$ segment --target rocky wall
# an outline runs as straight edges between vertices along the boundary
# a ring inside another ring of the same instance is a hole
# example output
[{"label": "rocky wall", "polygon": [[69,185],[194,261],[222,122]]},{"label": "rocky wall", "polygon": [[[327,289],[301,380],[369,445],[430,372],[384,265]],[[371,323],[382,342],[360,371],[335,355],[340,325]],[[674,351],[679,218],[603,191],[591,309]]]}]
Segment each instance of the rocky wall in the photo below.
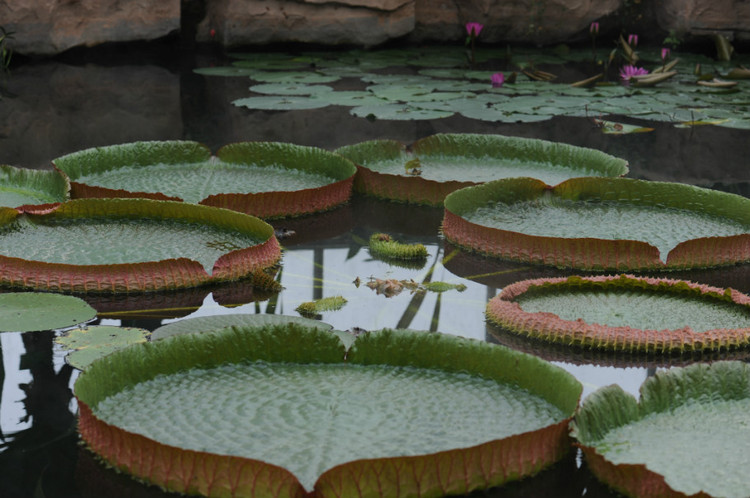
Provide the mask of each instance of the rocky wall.
[{"label": "rocky wall", "polygon": [[639,32],[644,39],[650,34],[660,41],[672,30],[682,39],[720,34],[731,40],[750,40],[750,3],[746,0],[514,0],[110,0],[0,0],[0,26],[16,33],[9,44],[17,53],[51,55],[79,46],[91,46],[103,43],[154,39],[177,33],[200,42],[215,42],[225,46],[281,44],[287,42],[371,47],[393,40],[421,43],[442,41],[454,43],[465,38],[465,22],[479,22],[486,25],[480,36],[483,43],[529,43],[545,45],[586,40],[590,22],[600,21],[603,36],[620,32]]}]

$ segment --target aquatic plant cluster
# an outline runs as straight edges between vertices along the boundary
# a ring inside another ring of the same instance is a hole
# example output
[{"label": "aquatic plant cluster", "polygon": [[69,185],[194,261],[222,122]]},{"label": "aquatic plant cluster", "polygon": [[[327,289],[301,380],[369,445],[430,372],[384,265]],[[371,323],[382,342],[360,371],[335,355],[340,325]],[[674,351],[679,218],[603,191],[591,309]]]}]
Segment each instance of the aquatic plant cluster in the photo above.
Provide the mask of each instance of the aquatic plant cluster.
[{"label": "aquatic plant cluster", "polygon": [[[620,491],[639,497],[643,487],[678,493],[697,485],[670,467],[650,466],[623,480],[618,473],[644,458],[644,449],[620,452],[621,438],[706,412],[719,419],[714,404],[746,422],[747,390],[715,389],[729,378],[750,385],[750,372],[743,363],[691,367],[652,378],[643,389],[662,393],[670,383],[684,383],[688,396],[668,398],[654,406],[609,388],[578,407],[583,386],[568,373],[539,358],[482,342],[416,331],[337,331],[317,320],[347,305],[343,296],[329,296],[300,304],[297,317],[218,316],[168,325],[153,332],[109,327],[70,328],[57,342],[71,352],[67,361],[84,371],[75,387],[80,409],[79,430],[86,444],[110,465],[172,491],[209,496],[359,496],[363,488],[378,496],[465,493],[530,476],[560,460],[571,448],[567,430],[572,427],[595,473]],[[4,286],[89,294],[163,291],[238,280],[278,293],[275,275],[283,258],[275,229],[260,218],[282,219],[335,209],[356,193],[405,202],[444,205],[443,236],[452,243],[495,258],[597,272],[712,267],[750,262],[750,201],[743,197],[681,184],[630,179],[626,162],[598,151],[538,140],[493,135],[437,134],[407,146],[388,140],[352,144],[334,152],[282,143],[237,143],[220,149],[215,156],[196,142],[140,142],[85,150],[53,160],[54,172],[32,172],[3,167],[2,203],[13,205],[0,209],[0,277]],[[750,297],[738,292],[675,279],[600,275],[515,282],[487,304],[486,319],[517,335],[573,348],[655,355],[747,349],[750,332]],[[6,293],[0,302],[11,314],[34,317],[12,323],[13,330],[56,326],[39,320],[40,310],[48,306],[63,328],[90,320],[91,307],[58,301],[69,296]],[[423,245],[403,243],[382,232],[373,232],[367,242],[371,256],[391,265],[424,264],[429,253]],[[372,277],[365,285],[388,299],[407,289],[412,295],[465,291],[462,284]],[[709,472],[724,465],[721,454],[700,475],[699,490],[743,497],[750,491],[746,482],[716,483]],[[214,392],[217,386],[234,413],[246,414],[234,420],[194,401],[213,396],[178,396],[185,392]],[[469,414],[491,422],[474,430],[454,430]],[[622,231],[590,232],[597,219]],[[554,172],[553,181],[519,176],[519,171],[543,177]],[[220,176],[230,176],[232,187],[216,186]],[[153,417],[153,426],[142,423],[146,413]],[[238,426],[248,439],[237,441]],[[668,235],[665,225],[680,228]]]},{"label": "aquatic plant cluster", "polygon": [[[609,81],[602,77],[603,65],[591,61],[591,51],[563,47],[541,50],[514,48],[510,51],[495,47],[483,47],[475,52],[475,63],[467,68],[464,50],[451,47],[362,51],[335,53],[308,52],[297,54],[234,53],[232,66],[201,68],[195,71],[206,76],[244,77],[249,79],[251,96],[237,98],[233,104],[251,109],[280,111],[314,109],[335,105],[351,107],[351,115],[369,119],[400,120],[440,119],[458,114],[471,119],[507,123],[544,121],[556,116],[589,117],[620,115],[643,120],[672,123],[676,126],[711,125],[744,129],[750,128],[747,111],[748,72],[740,69],[750,63],[740,55],[730,62],[692,54],[667,54],[659,49],[633,51],[638,41],[636,35],[620,40],[620,46],[629,50]],[[564,64],[582,66],[584,74],[593,76],[585,88],[576,81],[561,82],[553,73]],[[395,66],[411,68],[408,74],[383,74],[383,70]],[[622,85],[638,77],[651,77],[655,70],[658,76],[638,84]],[[352,91],[353,81],[360,81],[361,89]],[[337,90],[337,84],[346,82],[346,90]],[[482,68],[501,67],[503,71]]]},{"label": "aquatic plant cluster", "polygon": [[[640,402],[617,387],[604,387],[580,404],[583,387],[570,373],[541,358],[484,342],[411,330],[335,330],[321,320],[348,305],[343,295],[320,297],[295,308],[300,317],[232,315],[183,320],[154,330],[84,325],[97,311],[72,295],[157,293],[236,281],[270,292],[284,292],[274,275],[283,270],[282,231],[268,223],[337,209],[356,193],[393,201],[443,207],[442,235],[447,242],[490,258],[592,273],[514,282],[486,304],[487,321],[522,339],[570,348],[656,357],[745,350],[750,347],[750,297],[737,291],[673,278],[642,277],[624,272],[699,269],[750,263],[750,201],[743,197],[680,184],[629,179],[627,161],[593,150],[538,140],[493,135],[437,134],[410,144],[378,139],[329,151],[273,141],[229,144],[215,153],[195,141],[141,142],[88,149],[52,160],[54,171],[35,172],[0,166],[0,284],[5,287],[54,292],[0,294],[2,330],[66,329],[56,342],[69,352],[67,362],[83,371],[75,385],[82,441],[108,465],[173,492],[221,497],[438,496],[470,493],[538,474],[572,450],[571,435],[596,477],[629,496],[749,496],[750,487],[740,463],[748,442],[750,369],[742,362],[699,364],[656,374],[642,385]],[[561,61],[591,62],[591,54],[561,48],[556,54],[476,48],[483,24],[466,23],[468,52],[429,49],[290,55],[237,54],[233,67],[199,69],[201,75],[250,77],[254,96],[235,100],[235,106],[279,111],[343,105],[367,119],[435,119],[459,113],[473,119],[513,122],[539,121],[555,115],[581,116],[621,114],[689,126],[707,124],[749,129],[745,82],[702,84],[677,66],[668,47],[644,60],[636,51],[638,35],[619,40],[625,59],[617,82],[591,80],[560,85],[549,69]],[[364,242],[371,257],[390,266],[423,267],[430,253],[423,244],[395,241],[389,234],[373,231]],[[464,292],[464,284],[371,276],[364,285],[388,299],[407,289],[416,299],[427,293]],[[686,56],[681,65],[701,64],[730,75],[727,65]],[[347,79],[365,83],[363,90],[337,91],[335,83]],[[372,71],[405,64],[413,74],[385,75]],[[599,22],[588,27],[596,64]],[[710,449],[694,460],[689,448],[697,439]],[[514,73],[477,69],[501,61]]]}]

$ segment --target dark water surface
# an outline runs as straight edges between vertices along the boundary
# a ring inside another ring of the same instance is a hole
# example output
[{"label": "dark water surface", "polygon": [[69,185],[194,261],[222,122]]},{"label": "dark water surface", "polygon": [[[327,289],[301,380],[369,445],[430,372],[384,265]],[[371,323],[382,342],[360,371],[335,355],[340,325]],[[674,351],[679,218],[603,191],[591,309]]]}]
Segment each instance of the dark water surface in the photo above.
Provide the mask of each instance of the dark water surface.
[{"label": "dark water surface", "polygon": [[[334,106],[317,110],[285,112],[254,111],[233,106],[230,101],[247,96],[250,83],[246,78],[205,77],[192,73],[192,68],[226,63],[221,57],[209,54],[194,56],[168,53],[156,58],[146,53],[124,51],[25,63],[3,81],[0,114],[0,163],[45,170],[54,157],[90,147],[142,140],[188,139],[203,142],[214,150],[231,142],[254,140],[281,141],[330,149],[376,138],[392,138],[407,144],[438,132],[495,133],[545,139],[595,148],[630,161],[631,177],[688,183],[750,196],[750,132],[709,126],[680,129],[664,123],[650,123],[652,133],[619,136],[603,134],[589,118],[559,118],[532,124],[495,124],[456,116],[432,121],[371,121],[350,116],[348,107]],[[641,382],[659,368],[727,357],[675,358],[610,355],[538,345],[487,327],[483,313],[486,302],[506,285],[525,278],[565,275],[561,271],[500,262],[457,250],[439,237],[442,209],[415,207],[355,197],[349,205],[324,214],[276,223],[277,227],[294,230],[297,235],[281,241],[285,248],[281,271],[284,290],[276,295],[261,294],[240,283],[153,296],[87,298],[100,314],[96,323],[141,327],[152,330],[164,322],[183,317],[237,312],[291,314],[302,301],[342,294],[349,302],[342,310],[323,314],[322,319],[340,329],[397,327],[439,331],[508,345],[558,363],[578,377],[584,385],[584,396],[601,386],[616,383],[635,395]],[[105,468],[77,444],[75,403],[70,390],[76,375],[54,343],[55,331],[1,334],[3,378],[0,405],[0,497],[159,497],[167,494]],[[535,477],[475,495],[496,497],[569,496],[616,496],[596,481],[573,451],[566,459]],[[364,245],[374,231],[388,232],[400,241],[425,243],[430,253],[424,269],[396,268],[371,258]],[[358,276],[363,283],[372,277],[463,283],[467,290],[411,295],[407,291],[388,299],[353,283]],[[674,275],[750,293],[750,275],[744,266]]]}]

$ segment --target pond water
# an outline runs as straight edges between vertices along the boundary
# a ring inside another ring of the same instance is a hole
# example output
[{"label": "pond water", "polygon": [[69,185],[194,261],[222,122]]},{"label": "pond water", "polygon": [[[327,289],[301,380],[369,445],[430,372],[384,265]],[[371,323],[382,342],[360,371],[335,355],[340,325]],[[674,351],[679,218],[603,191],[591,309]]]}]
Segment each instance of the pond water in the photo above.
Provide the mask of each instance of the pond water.
[{"label": "pond water", "polygon": [[[328,106],[315,109],[284,111],[253,110],[230,103],[250,95],[248,78],[197,75],[192,69],[227,65],[227,60],[218,53],[176,55],[163,47],[80,52],[54,60],[25,62],[1,82],[0,163],[47,170],[51,159],[85,148],[143,140],[189,139],[204,143],[214,151],[228,143],[251,140],[280,141],[329,149],[385,137],[407,143],[440,132],[494,133],[551,140],[594,148],[630,161],[631,177],[687,183],[750,196],[747,156],[750,151],[750,131],[709,125],[680,128],[671,123],[612,117],[607,118],[654,128],[652,132],[623,135],[604,134],[594,117],[560,117],[528,123],[491,122],[455,115],[439,119],[404,120],[368,119],[351,115],[349,106]],[[260,293],[241,283],[152,296],[86,297],[100,314],[94,323],[153,328],[184,317],[236,313],[292,314],[301,301],[342,294],[349,302],[342,310],[323,313],[321,319],[341,329],[395,327],[444,332],[502,344],[546,358],[573,373],[584,384],[584,397],[601,386],[616,383],[635,395],[642,381],[658,369],[693,361],[726,358],[720,354],[701,358],[608,355],[537,345],[489,327],[484,321],[484,305],[504,286],[525,278],[566,275],[558,270],[513,264],[468,253],[446,243],[439,234],[443,209],[409,206],[355,196],[348,205],[323,214],[273,223],[296,234],[281,241],[285,248],[280,276],[284,291],[273,295]],[[1,334],[3,379],[0,403],[0,495],[4,497],[159,497],[167,494],[106,469],[77,444],[76,407],[70,390],[77,373],[64,362],[64,354],[54,343],[55,331]],[[585,496],[616,496],[594,478],[574,451],[563,461],[539,475],[477,496]],[[384,231],[400,242],[420,242],[428,248],[427,263],[421,268],[397,267],[372,258],[366,246],[371,233]],[[388,298],[361,284],[376,278],[412,279],[419,282],[441,281],[465,285],[466,289],[412,294],[407,290]],[[750,274],[745,266],[672,274],[716,286],[730,286],[750,293]],[[360,81],[346,78],[337,83],[337,90],[362,90]],[[396,74],[404,68],[389,68]]]}]

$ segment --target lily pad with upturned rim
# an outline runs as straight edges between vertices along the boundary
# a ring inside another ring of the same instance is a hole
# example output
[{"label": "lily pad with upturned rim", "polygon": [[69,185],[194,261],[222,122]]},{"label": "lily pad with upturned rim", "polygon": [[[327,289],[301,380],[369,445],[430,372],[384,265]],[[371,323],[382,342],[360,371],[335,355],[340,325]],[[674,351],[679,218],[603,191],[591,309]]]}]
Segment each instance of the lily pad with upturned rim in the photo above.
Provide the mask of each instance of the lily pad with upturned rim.
[{"label": "lily pad with upturned rim", "polygon": [[[301,496],[314,489],[317,496],[358,496],[365,491],[372,496],[438,496],[464,493],[532,475],[569,452],[567,425],[581,392],[581,386],[569,373],[537,358],[480,342],[439,334],[385,330],[358,336],[348,353],[337,337],[323,330],[286,325],[251,331],[234,328],[211,334],[190,334],[127,348],[97,361],[80,376],[75,387],[80,409],[79,430],[86,444],[110,464],[137,477],[174,491],[211,496]],[[189,396],[194,401],[206,400],[206,407],[170,406],[181,400],[160,390],[162,386],[176,395],[187,390],[169,388],[185,382],[232,401],[232,409],[219,408],[206,396]],[[117,423],[107,423],[104,418],[118,417],[106,405],[142,390],[128,407],[134,409]],[[434,409],[415,398],[429,383],[428,398],[445,397],[465,400],[454,404],[440,400]],[[239,440],[240,454],[208,449]],[[262,407],[282,410],[283,416],[256,412]],[[316,426],[324,428],[322,440],[317,440]],[[146,400],[164,400],[161,409]],[[145,419],[134,411],[143,409],[149,412]],[[269,431],[282,430],[269,441]],[[376,394],[378,388],[386,388],[387,395]],[[416,425],[409,424],[411,413],[416,417]],[[179,412],[184,423],[171,416]],[[490,389],[473,398],[484,386]],[[263,382],[248,380],[260,375]],[[205,422],[211,428],[203,435]],[[273,386],[284,383],[282,391]]]},{"label": "lily pad with upturned rim", "polygon": [[650,278],[622,275],[616,276],[549,278],[521,281],[505,287],[501,293],[489,301],[485,312],[489,321],[514,333],[547,342],[577,347],[637,353],[682,353],[724,351],[747,347],[750,343],[750,297],[731,289],[722,289],[680,280]]},{"label": "lily pad with upturned rim", "polygon": [[271,226],[255,217],[227,210],[178,202],[141,199],[79,199],[39,211],[0,208],[0,283],[6,286],[83,293],[91,292],[114,293],[153,291],[192,287],[213,282],[231,281],[247,278],[275,264],[280,257],[280,248]]},{"label": "lily pad with upturned rim", "polygon": [[351,194],[351,185],[356,169],[350,162],[339,156],[321,149],[277,142],[248,142],[231,144],[221,148],[215,157],[211,157],[210,151],[203,145],[187,141],[168,141],[164,142],[140,142],[88,149],[55,159],[52,163],[72,180],[74,198],[102,197],[138,197],[183,201],[227,208],[266,218],[294,216],[330,209],[347,201]]},{"label": "lily pad with upturned rim", "polygon": [[12,166],[0,165],[0,206],[13,207],[19,207],[25,205],[45,204],[63,202],[69,198],[70,184],[66,177],[56,172],[18,168]]},{"label": "lily pad with upturned rim", "polygon": [[[596,150],[536,139],[477,134],[437,134],[416,141],[409,152],[401,142],[390,140],[374,140],[339,148],[335,151],[359,165],[354,185],[354,191],[393,200],[432,205],[441,205],[446,195],[458,189],[505,177],[535,176],[552,184],[577,176],[621,176],[628,172],[627,161],[609,155]],[[416,159],[419,163],[418,174],[414,174],[407,166]]]},{"label": "lily pad with upturned rim", "polygon": [[588,466],[597,478],[620,492],[633,497],[674,498],[687,496],[741,498],[750,495],[750,484],[746,478],[745,452],[750,439],[747,428],[750,423],[750,366],[741,362],[717,362],[712,364],[699,364],[658,372],[641,384],[639,401],[615,385],[602,388],[588,397],[571,425],[573,434],[583,451]]},{"label": "lily pad with upturned rim", "polygon": [[575,178],[554,186],[529,178],[510,178],[455,191],[446,198],[442,233],[453,243],[485,254],[510,260],[568,268],[628,271],[702,268],[750,262],[750,200],[740,196],[684,184],[617,178]]},{"label": "lily pad with upturned rim", "polygon": [[96,310],[81,299],[76,297],[50,293],[14,292],[0,294],[0,332],[24,332],[68,328],[86,322],[96,317]]}]

